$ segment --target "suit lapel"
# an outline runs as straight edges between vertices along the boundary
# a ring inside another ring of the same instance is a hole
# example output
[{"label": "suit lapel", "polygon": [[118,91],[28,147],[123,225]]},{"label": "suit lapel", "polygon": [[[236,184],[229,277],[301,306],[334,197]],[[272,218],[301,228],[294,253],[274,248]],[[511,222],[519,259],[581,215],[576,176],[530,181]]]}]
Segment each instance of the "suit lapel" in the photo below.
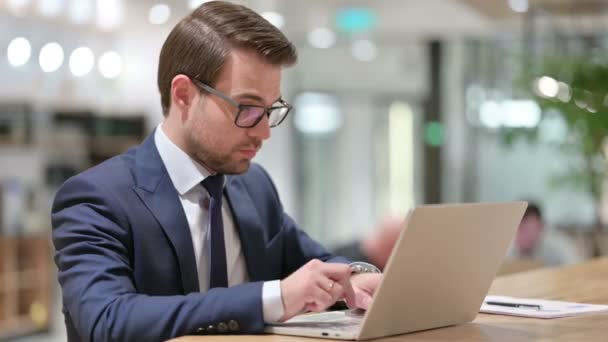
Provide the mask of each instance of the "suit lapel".
[{"label": "suit lapel", "polygon": [[242,183],[239,179],[231,175],[228,179],[225,191],[234,219],[238,232],[249,275],[251,281],[258,281],[265,280],[265,270],[264,266],[265,254],[265,233],[261,224],[260,218],[254,205],[254,199],[251,197]]},{"label": "suit lapel", "polygon": [[199,288],[195,258],[189,226],[182,206],[179,200],[179,196],[164,166],[154,142],[154,131],[136,151],[135,162],[135,175],[137,184],[133,189],[159,223],[172,245],[178,261],[184,293],[198,292]]}]

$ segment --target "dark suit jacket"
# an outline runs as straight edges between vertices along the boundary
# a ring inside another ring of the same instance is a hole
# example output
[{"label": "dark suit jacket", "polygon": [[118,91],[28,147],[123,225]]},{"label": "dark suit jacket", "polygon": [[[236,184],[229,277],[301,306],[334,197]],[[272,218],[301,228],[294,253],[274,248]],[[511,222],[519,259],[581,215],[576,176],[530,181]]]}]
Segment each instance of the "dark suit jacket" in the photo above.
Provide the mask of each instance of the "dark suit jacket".
[{"label": "dark suit jacket", "polygon": [[298,228],[294,222],[284,211],[271,179],[260,166],[253,164],[246,174],[229,177],[224,191],[230,205],[242,245],[250,282],[229,288],[218,288],[200,294],[192,241],[187,221],[176,191],[157,151],[152,133],[143,144],[107,161],[68,180],[57,193],[52,211],[53,239],[58,276],[63,292],[63,308],[69,341],[155,341],[183,335],[222,330],[229,333],[249,334],[262,332],[264,326],[262,304],[262,283],[266,280],[282,279],[313,258],[327,261],[348,262],[344,259],[335,258]]}]

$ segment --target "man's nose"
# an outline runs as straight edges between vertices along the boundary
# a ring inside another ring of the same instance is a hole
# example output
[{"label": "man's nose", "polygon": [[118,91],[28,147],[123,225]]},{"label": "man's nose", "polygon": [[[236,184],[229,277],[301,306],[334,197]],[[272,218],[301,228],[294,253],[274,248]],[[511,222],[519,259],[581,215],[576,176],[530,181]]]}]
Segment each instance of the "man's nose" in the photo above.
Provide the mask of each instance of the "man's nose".
[{"label": "man's nose", "polygon": [[260,140],[265,140],[269,138],[271,134],[270,132],[270,128],[269,124],[268,117],[267,115],[264,115],[260,121],[255,126],[250,128],[248,134],[252,137],[256,138]]}]

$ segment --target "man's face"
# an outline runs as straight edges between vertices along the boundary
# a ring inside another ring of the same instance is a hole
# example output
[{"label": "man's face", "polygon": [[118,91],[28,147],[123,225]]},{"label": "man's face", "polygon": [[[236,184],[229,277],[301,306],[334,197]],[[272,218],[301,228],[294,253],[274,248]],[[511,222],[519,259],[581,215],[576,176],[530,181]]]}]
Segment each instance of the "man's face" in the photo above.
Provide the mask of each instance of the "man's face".
[{"label": "man's face", "polygon": [[[255,126],[251,128],[239,128],[234,123],[238,108],[219,97],[206,92],[197,95],[185,121],[183,134],[187,152],[195,160],[212,171],[225,174],[239,174],[247,171],[251,161],[261,147],[263,140],[270,138],[270,130],[266,116]],[[270,107],[280,96],[280,89],[281,67],[264,62],[255,52],[234,49],[230,54],[225,63],[214,88],[230,97],[240,104]]]},{"label": "man's face", "polygon": [[538,242],[541,237],[543,226],[542,221],[538,215],[529,215],[523,218],[518,229],[516,237],[516,243],[520,251],[524,253],[532,253]]}]

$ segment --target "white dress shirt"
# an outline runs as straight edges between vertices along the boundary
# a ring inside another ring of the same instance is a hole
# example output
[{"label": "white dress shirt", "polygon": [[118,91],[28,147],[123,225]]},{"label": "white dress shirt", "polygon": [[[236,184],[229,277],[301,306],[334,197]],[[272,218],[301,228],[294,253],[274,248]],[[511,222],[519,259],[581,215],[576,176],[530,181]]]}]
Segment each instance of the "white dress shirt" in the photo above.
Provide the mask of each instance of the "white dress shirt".
[{"label": "white dress shirt", "polygon": [[[211,173],[190,157],[167,137],[160,124],[156,129],[154,137],[156,146],[170,178],[178,193],[189,226],[196,262],[200,292],[206,292],[209,287],[210,258],[209,253],[209,229],[210,225],[209,212],[202,202],[210,197],[201,183]],[[249,281],[246,265],[238,233],[235,227],[231,211],[224,195],[222,203],[222,214],[226,252],[228,284],[232,286]],[[264,282],[262,295],[264,320],[268,323],[278,321],[284,314],[279,280]]]}]

